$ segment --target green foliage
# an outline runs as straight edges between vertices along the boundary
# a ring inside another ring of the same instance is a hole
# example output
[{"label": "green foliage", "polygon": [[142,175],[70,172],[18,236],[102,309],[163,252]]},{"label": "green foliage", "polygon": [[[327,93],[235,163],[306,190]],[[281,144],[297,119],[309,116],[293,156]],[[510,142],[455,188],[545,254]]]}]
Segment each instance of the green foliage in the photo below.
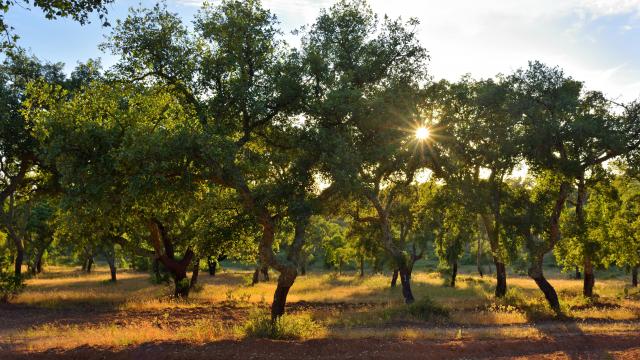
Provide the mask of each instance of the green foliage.
[{"label": "green foliage", "polygon": [[436,303],[430,298],[425,296],[417,300],[413,303],[409,305],[389,308],[384,311],[383,317],[390,320],[407,319],[425,321],[441,320],[449,317],[449,309],[446,308]]},{"label": "green foliage", "polygon": [[286,314],[273,321],[267,312],[258,310],[251,313],[243,329],[245,336],[259,338],[266,338],[280,340],[297,340],[306,339],[320,335],[324,331],[323,327],[316,322],[307,314],[300,314],[292,315]]}]

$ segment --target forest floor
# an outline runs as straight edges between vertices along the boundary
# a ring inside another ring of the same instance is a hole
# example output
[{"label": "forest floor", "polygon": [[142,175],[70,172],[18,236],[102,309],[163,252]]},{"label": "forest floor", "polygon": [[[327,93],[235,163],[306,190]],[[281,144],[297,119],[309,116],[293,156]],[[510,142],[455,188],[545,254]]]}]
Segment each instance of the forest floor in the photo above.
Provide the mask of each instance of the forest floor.
[{"label": "forest floor", "polygon": [[411,307],[402,304],[399,288],[389,288],[387,275],[364,276],[313,273],[299,278],[290,293],[287,310],[291,318],[317,325],[299,340],[271,340],[257,338],[247,333],[247,324],[267,312],[275,284],[274,280],[250,286],[250,272],[238,270],[227,270],[214,277],[200,274],[200,285],[187,301],[174,301],[169,298],[170,286],[152,284],[147,273],[121,272],[117,284],[109,283],[107,269],[100,267],[90,275],[73,269],[51,267],[46,273],[27,281],[27,289],[9,304],[0,305],[0,359],[203,359],[318,358],[341,359],[349,358],[458,359],[507,358],[558,359],[640,359],[640,289],[628,287],[624,278],[597,279],[595,301],[580,297],[581,282],[560,274],[553,274],[550,280],[559,293],[566,317],[558,319],[546,306],[533,281],[521,276],[510,276],[507,298],[497,300],[492,296],[493,282],[490,278],[467,274],[460,274],[456,288],[446,287],[440,274],[419,272],[412,277],[417,304]]}]

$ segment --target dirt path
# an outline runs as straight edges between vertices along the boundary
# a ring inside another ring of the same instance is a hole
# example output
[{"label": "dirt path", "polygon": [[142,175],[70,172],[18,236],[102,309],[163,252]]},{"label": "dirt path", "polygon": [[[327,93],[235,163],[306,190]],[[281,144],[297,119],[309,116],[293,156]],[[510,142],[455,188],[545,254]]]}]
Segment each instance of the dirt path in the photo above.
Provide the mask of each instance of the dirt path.
[{"label": "dirt path", "polygon": [[422,340],[414,341],[367,339],[346,340],[342,339],[328,339],[293,342],[261,340],[222,341],[201,345],[178,343],[151,343],[125,348],[106,348],[82,347],[66,351],[54,350],[37,353],[24,353],[0,352],[0,358],[8,360],[19,359],[107,359],[111,360],[128,359],[196,359],[353,359],[357,358],[368,359],[508,359],[512,358],[535,359],[640,359],[640,333],[623,336],[587,335],[578,336],[573,335],[537,340],[510,340],[434,341]]}]

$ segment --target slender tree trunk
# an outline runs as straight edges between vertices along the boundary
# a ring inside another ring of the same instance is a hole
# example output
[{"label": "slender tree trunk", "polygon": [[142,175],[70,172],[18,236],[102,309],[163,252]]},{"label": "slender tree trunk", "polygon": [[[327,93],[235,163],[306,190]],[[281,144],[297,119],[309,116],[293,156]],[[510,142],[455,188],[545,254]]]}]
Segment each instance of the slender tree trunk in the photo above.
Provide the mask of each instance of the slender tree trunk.
[{"label": "slender tree trunk", "polygon": [[507,285],[506,278],[507,280],[506,271],[506,267],[504,263],[500,261],[497,257],[494,257],[494,261],[496,269],[496,283],[495,296],[499,298],[505,296],[507,291]]},{"label": "slender tree trunk", "polygon": [[582,278],[582,276],[580,270],[578,266],[576,266],[575,269],[575,279],[579,279],[578,280]]},{"label": "slender tree trunk", "polygon": [[455,287],[457,274],[458,270],[458,263],[457,261],[453,261],[452,267],[452,271],[450,285],[451,287]]},{"label": "slender tree trunk", "polygon": [[415,300],[412,293],[411,286],[411,273],[409,269],[405,266],[399,269],[399,274],[401,282],[402,289],[402,293],[406,304],[412,304]]},{"label": "slender tree trunk", "polygon": [[159,260],[156,258],[155,257],[152,261],[153,266],[152,264],[153,271],[155,275],[156,279],[158,279],[158,281],[161,277],[160,271]]},{"label": "slender tree trunk", "polygon": [[111,276],[110,281],[112,282],[116,282],[117,280],[117,272],[115,264],[115,259],[108,256],[107,255],[107,260],[110,270],[110,274]]},{"label": "slender tree trunk", "polygon": [[92,267],[94,262],[93,257],[94,256],[90,256],[87,260],[86,271],[86,273],[91,273]]},{"label": "slender tree trunk", "polygon": [[209,256],[207,260],[209,275],[214,276],[216,275],[217,262],[215,258],[211,256]]},{"label": "slender tree trunk", "polygon": [[482,236],[478,235],[477,248],[477,255],[476,260],[477,270],[481,278],[483,277],[482,264],[481,266],[482,246]]},{"label": "slender tree trunk", "polygon": [[538,259],[534,260],[529,269],[528,273],[530,277],[534,280],[536,284],[543,293],[550,307],[558,314],[560,313],[560,306],[557,294],[555,290],[551,284],[547,281],[543,274],[542,263],[542,256]]},{"label": "slender tree trunk", "polygon": [[269,269],[268,265],[264,265],[261,269],[260,271],[263,276],[263,281],[267,282],[270,280],[269,275]]},{"label": "slender tree trunk", "polygon": [[593,297],[593,291],[595,280],[593,265],[589,256],[585,256],[584,265],[584,272],[583,295],[586,297]]},{"label": "slender tree trunk", "polygon": [[305,276],[306,274],[306,261],[302,261],[300,265],[300,274],[301,276]]},{"label": "slender tree trunk", "polygon": [[24,260],[24,247],[22,242],[20,239],[16,238],[14,242],[16,246],[16,255],[15,259],[14,270],[15,276],[21,277],[22,273],[22,267]]},{"label": "slender tree trunk", "polygon": [[254,271],[252,279],[252,285],[259,283],[260,279],[259,280],[260,272],[259,268],[256,268]]},{"label": "slender tree trunk", "polygon": [[43,267],[42,265],[43,261],[43,255],[41,255],[38,259],[36,263],[36,273],[38,274],[42,273]]},{"label": "slender tree trunk", "polygon": [[639,265],[637,265],[633,267],[631,273],[631,284],[633,287],[637,287],[638,285],[638,273]]},{"label": "slender tree trunk", "polygon": [[394,269],[391,280],[391,284],[389,285],[393,288],[396,287],[397,283],[398,275],[398,269]]},{"label": "slender tree trunk", "polygon": [[361,278],[364,277],[364,258],[362,255],[360,258],[360,276]]},{"label": "slender tree trunk", "polygon": [[195,260],[194,258],[194,263],[192,275],[190,282],[190,287],[192,290],[197,283],[199,274],[200,266],[200,260],[201,259],[197,258]]}]

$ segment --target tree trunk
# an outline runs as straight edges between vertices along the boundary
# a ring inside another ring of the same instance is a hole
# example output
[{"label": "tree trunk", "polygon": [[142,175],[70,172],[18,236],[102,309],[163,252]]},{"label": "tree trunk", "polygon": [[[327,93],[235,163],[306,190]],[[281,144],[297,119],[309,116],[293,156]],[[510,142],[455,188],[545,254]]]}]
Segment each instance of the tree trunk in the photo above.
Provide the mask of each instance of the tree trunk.
[{"label": "tree trunk", "polygon": [[301,276],[305,276],[306,274],[306,261],[302,261],[300,265],[300,274]]},{"label": "tree trunk", "polygon": [[392,273],[391,285],[389,285],[393,288],[396,287],[397,283],[398,275],[398,269],[394,269],[393,274]]},{"label": "tree trunk", "polygon": [[482,245],[482,236],[478,235],[477,248],[477,255],[476,260],[477,270],[481,278],[483,277],[482,265],[481,265]]},{"label": "tree trunk", "polygon": [[159,260],[156,258],[155,257],[152,261],[153,266],[152,264],[153,271],[155,275],[158,282],[161,277],[159,264]]},{"label": "tree trunk", "polygon": [[269,269],[268,265],[264,265],[261,269],[261,271],[260,271],[263,276],[263,281],[267,282],[270,280],[269,277]]},{"label": "tree trunk", "polygon": [[275,291],[271,309],[271,313],[272,321],[280,317],[285,314],[286,301],[288,293],[290,289],[290,286],[282,285],[279,281]]},{"label": "tree trunk", "polygon": [[197,284],[200,267],[200,259],[198,258],[194,260],[194,263],[192,275],[190,282],[190,286],[189,284],[190,289],[193,289],[196,284]]},{"label": "tree trunk", "polygon": [[259,279],[260,272],[259,268],[256,268],[253,274],[252,281],[252,285],[258,284],[260,280]]},{"label": "tree trunk", "polygon": [[405,267],[401,267],[399,270],[399,274],[401,282],[402,289],[402,293],[406,304],[412,304],[415,300],[412,293],[411,286],[411,272]]},{"label": "tree trunk", "polygon": [[22,274],[22,267],[24,260],[24,247],[22,242],[15,234],[14,237],[14,243],[16,247],[16,254],[14,268],[14,272],[15,276],[20,277]]},{"label": "tree trunk", "polygon": [[576,266],[575,269],[575,279],[581,279],[582,277],[580,270],[578,266]]},{"label": "tree trunk", "polygon": [[111,282],[115,282],[117,281],[116,268],[115,263],[115,259],[113,258],[107,257],[107,261],[110,269],[110,273],[111,277],[110,280]]},{"label": "tree trunk", "polygon": [[506,268],[505,264],[498,259],[499,258],[494,257],[494,261],[496,269],[496,283],[495,296],[499,298],[505,296],[507,291],[506,272]]},{"label": "tree trunk", "polygon": [[174,293],[176,298],[187,298],[189,294],[190,286],[186,273],[189,266],[194,256],[194,252],[188,247],[182,259],[176,261],[172,239],[168,237],[162,224],[158,220],[154,219],[148,222],[151,240],[157,259],[162,262],[165,267],[171,274],[174,280],[175,286],[175,291]]},{"label": "tree trunk", "polygon": [[638,285],[638,272],[639,266],[637,265],[632,268],[631,275],[632,275],[631,284],[633,287],[637,287]]},{"label": "tree trunk", "polygon": [[94,264],[93,256],[91,256],[87,259],[86,272],[87,273],[91,273],[93,262]]},{"label": "tree trunk", "polygon": [[555,290],[551,284],[547,281],[543,274],[542,265],[542,259],[540,256],[540,260],[534,260],[529,269],[528,273],[530,277],[534,280],[536,284],[543,293],[549,305],[556,313],[556,314],[560,314],[560,306],[557,294]]},{"label": "tree trunk", "polygon": [[584,264],[584,268],[583,272],[584,272],[583,295],[586,297],[593,297],[593,291],[595,280],[593,265],[589,256],[585,256]]},{"label": "tree trunk", "polygon": [[364,277],[364,258],[362,255],[360,258],[360,276],[361,278]]},{"label": "tree trunk", "polygon": [[42,273],[42,267],[43,259],[43,255],[41,255],[38,259],[36,263],[36,273],[38,274]]},{"label": "tree trunk", "polygon": [[180,299],[187,299],[189,294],[190,284],[185,281],[187,278],[186,269],[183,271],[178,271],[173,274],[175,287],[174,294],[175,298]]},{"label": "tree trunk", "polygon": [[456,280],[458,269],[458,265],[457,261],[454,261],[452,265],[452,271],[450,285],[451,287],[455,287]]},{"label": "tree trunk", "polygon": [[214,257],[210,256],[209,256],[207,260],[209,275],[214,276],[216,275],[217,261]]}]

